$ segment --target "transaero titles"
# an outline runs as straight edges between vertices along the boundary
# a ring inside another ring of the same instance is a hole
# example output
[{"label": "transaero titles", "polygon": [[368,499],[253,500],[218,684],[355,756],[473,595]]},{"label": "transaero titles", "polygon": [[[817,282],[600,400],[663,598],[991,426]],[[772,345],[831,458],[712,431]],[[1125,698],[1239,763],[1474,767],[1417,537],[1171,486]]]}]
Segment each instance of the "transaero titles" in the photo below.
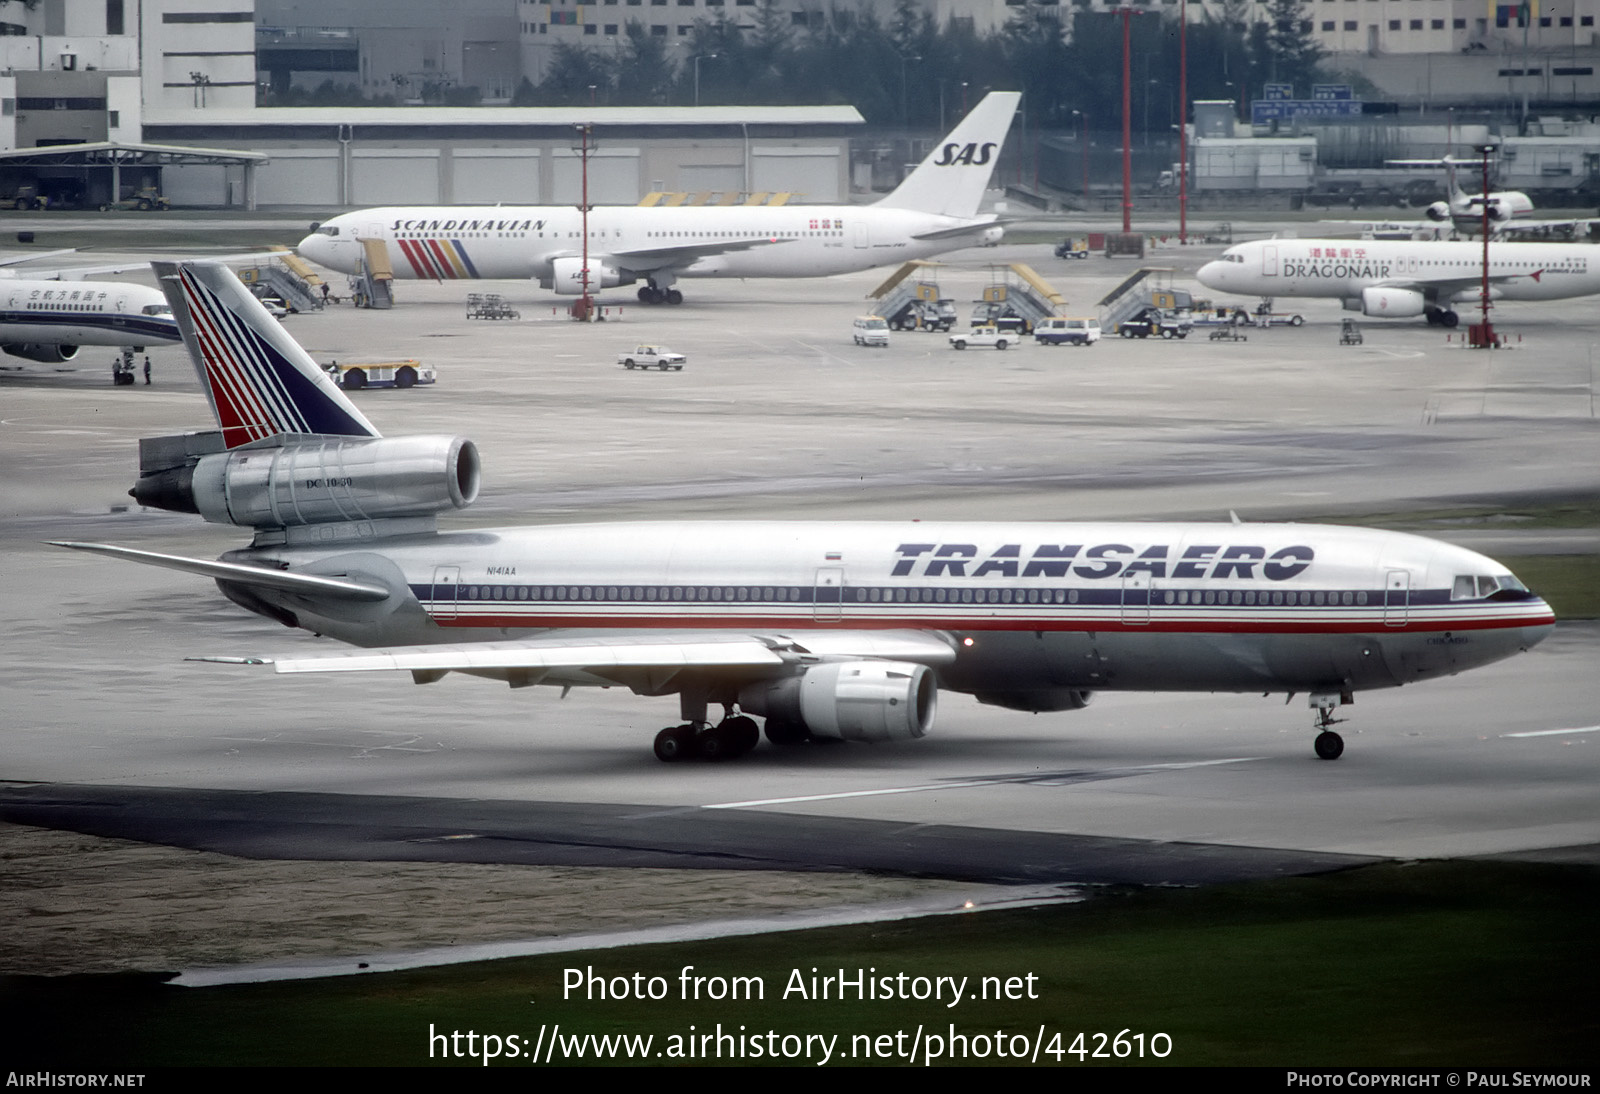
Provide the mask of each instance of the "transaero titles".
[{"label": "transaero titles", "polygon": [[1024,549],[1022,544],[1007,544],[981,555],[975,544],[908,543],[897,546],[898,556],[890,576],[954,577],[1061,578],[1071,574],[1092,580],[1144,572],[1155,578],[1199,579],[1288,580],[1306,571],[1315,557],[1314,549],[1305,545],[1286,546],[1270,553],[1264,547],[1253,545],[1191,545],[1173,560],[1169,545],[1152,545],[1140,550],[1127,544],[1043,544]]}]

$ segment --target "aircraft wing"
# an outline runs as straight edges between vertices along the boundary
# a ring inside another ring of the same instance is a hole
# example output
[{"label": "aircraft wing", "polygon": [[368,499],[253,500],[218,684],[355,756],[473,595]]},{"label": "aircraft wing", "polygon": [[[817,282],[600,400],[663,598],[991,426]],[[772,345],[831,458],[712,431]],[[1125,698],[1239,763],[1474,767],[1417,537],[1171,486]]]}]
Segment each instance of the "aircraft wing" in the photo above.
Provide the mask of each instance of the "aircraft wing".
[{"label": "aircraft wing", "polygon": [[1594,230],[1600,219],[1594,218],[1585,218],[1534,220],[1520,218],[1496,225],[1495,230],[1498,238],[1511,239],[1521,236],[1550,237],[1571,237],[1580,241]]},{"label": "aircraft wing", "polygon": [[618,267],[637,272],[645,272],[689,265],[701,258],[748,250],[781,242],[780,238],[764,236],[756,238],[721,240],[696,244],[683,244],[653,248],[638,248],[608,252],[605,260]]},{"label": "aircraft wing", "polygon": [[935,633],[910,630],[863,631],[739,632],[695,630],[668,630],[629,632],[582,630],[549,633],[524,639],[453,645],[431,645],[343,651],[311,657],[207,657],[200,660],[228,663],[271,664],[278,673],[393,671],[410,671],[422,682],[453,671],[504,676],[516,685],[536,684],[553,675],[552,683],[572,682],[577,674],[648,691],[660,691],[678,672],[688,669],[742,670],[757,678],[793,666],[840,660],[895,660],[935,666],[953,661],[955,646]]}]

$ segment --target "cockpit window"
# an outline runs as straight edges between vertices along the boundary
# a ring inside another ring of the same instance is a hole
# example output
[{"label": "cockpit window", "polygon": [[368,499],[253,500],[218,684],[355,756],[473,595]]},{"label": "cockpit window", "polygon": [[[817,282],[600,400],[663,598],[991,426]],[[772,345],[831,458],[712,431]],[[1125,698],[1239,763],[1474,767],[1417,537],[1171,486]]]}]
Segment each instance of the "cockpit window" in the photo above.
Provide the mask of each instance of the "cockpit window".
[{"label": "cockpit window", "polygon": [[1452,600],[1459,600],[1479,598],[1488,598],[1500,592],[1527,594],[1529,590],[1521,581],[1509,574],[1495,576],[1471,575],[1459,575],[1455,577],[1452,589]]},{"label": "cockpit window", "polygon": [[339,227],[332,225],[324,225],[318,228],[318,233],[331,237],[338,237],[340,233]]}]

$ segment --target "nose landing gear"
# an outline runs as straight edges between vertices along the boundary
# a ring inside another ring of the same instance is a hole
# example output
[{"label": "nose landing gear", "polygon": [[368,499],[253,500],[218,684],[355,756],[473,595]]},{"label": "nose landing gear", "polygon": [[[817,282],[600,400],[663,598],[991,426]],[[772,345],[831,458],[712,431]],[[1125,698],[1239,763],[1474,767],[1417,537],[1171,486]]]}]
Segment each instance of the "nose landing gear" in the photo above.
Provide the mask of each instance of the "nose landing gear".
[{"label": "nose landing gear", "polygon": [[1314,692],[1309,695],[1310,707],[1316,711],[1315,729],[1319,731],[1314,741],[1314,750],[1319,758],[1325,760],[1336,760],[1342,755],[1344,748],[1343,737],[1329,727],[1345,720],[1332,717],[1334,711],[1340,704],[1353,702],[1353,693],[1349,691],[1337,692]]}]

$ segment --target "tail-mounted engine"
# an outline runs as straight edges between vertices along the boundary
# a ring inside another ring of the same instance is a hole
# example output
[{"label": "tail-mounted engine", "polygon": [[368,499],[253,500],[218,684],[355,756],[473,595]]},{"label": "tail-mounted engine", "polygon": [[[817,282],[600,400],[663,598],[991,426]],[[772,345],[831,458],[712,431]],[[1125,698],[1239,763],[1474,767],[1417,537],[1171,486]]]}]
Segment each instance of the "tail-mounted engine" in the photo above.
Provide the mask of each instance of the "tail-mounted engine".
[{"label": "tail-mounted engine", "polygon": [[808,668],[801,676],[749,685],[739,693],[739,705],[744,711],[807,728],[813,736],[862,741],[879,741],[921,738],[933,726],[938,688],[933,674],[925,665],[888,661],[828,662]]},{"label": "tail-mounted engine", "polygon": [[6,354],[42,363],[60,363],[72,360],[78,355],[79,347],[74,345],[25,343],[0,346]]},{"label": "tail-mounted engine", "polygon": [[130,493],[142,506],[199,514],[211,522],[265,529],[426,516],[470,504],[478,493],[481,472],[478,451],[469,439],[444,436],[410,436],[390,438],[280,437],[266,444],[222,451],[219,433],[141,440],[141,477]]}]

